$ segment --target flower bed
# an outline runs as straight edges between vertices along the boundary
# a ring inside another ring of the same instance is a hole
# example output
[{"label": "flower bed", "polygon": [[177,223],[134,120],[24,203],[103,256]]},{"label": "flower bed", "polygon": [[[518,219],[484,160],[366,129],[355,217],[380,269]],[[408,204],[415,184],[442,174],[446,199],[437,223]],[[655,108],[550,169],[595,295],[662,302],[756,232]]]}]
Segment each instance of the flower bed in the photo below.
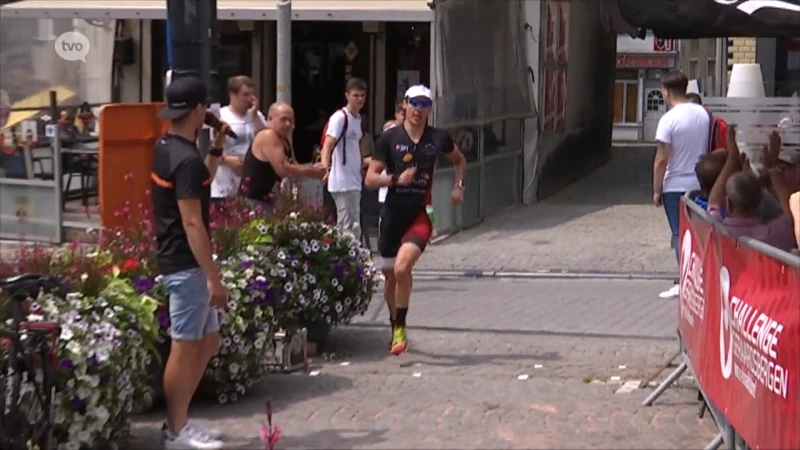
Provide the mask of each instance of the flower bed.
[{"label": "flower bed", "polygon": [[146,368],[153,356],[152,347],[158,332],[154,314],[158,303],[150,297],[137,295],[129,281],[120,277],[119,267],[108,267],[106,258],[100,254],[88,254],[72,248],[54,252],[38,249],[28,254],[31,258],[20,265],[46,265],[51,270],[59,270],[61,264],[90,270],[85,272],[78,271],[74,277],[64,273],[64,277],[76,290],[65,299],[45,293],[31,304],[28,320],[58,322],[62,328],[56,351],[58,364],[57,368],[54,436],[62,448],[79,450],[112,443],[128,432],[131,414],[146,407],[152,398]]},{"label": "flower bed", "polygon": [[[129,204],[121,213],[137,226],[106,231],[99,247],[87,249],[75,244],[56,252],[40,247],[22,250],[11,264],[0,264],[0,277],[26,272],[60,275],[76,289],[66,300],[45,293],[32,305],[37,319],[58,321],[64,328],[58,348],[59,364],[56,437],[65,448],[81,449],[107,445],[126,433],[133,412],[147,407],[153,395],[152,388],[160,384],[160,368],[168,355],[169,319],[165,298],[155,263],[155,240],[149,212],[140,204],[135,214]],[[235,199],[212,210],[212,237],[216,259],[231,297],[220,321],[222,344],[219,354],[211,361],[201,384],[201,390],[216,397],[220,403],[235,402],[268,372],[274,330],[306,324],[341,325],[367,310],[375,285],[373,268],[369,252],[361,249],[357,238],[324,224],[315,212],[281,201],[277,218],[269,222],[257,219],[241,201]]]}]

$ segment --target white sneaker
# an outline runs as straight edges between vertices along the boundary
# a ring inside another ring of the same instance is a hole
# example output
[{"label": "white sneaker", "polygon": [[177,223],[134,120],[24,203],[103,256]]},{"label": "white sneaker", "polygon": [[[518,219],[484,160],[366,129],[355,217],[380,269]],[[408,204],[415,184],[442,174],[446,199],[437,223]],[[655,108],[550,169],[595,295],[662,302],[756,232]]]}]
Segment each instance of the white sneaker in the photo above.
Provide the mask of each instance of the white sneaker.
[{"label": "white sneaker", "polygon": [[680,294],[680,285],[676,283],[673,287],[666,291],[659,293],[659,297],[663,299],[668,299],[678,297]]},{"label": "white sneaker", "polygon": [[[200,422],[196,422],[190,419],[187,423],[187,426],[197,430],[204,434],[208,435],[212,439],[219,439],[223,433],[219,430],[204,424]],[[174,437],[172,433],[169,429],[167,422],[165,421],[162,426],[162,430],[165,434],[165,438],[172,438]]]},{"label": "white sneaker", "polygon": [[222,441],[213,438],[199,430],[190,426],[186,426],[179,434],[173,438],[167,437],[165,440],[165,449],[170,450],[211,450],[222,449],[223,445]]}]

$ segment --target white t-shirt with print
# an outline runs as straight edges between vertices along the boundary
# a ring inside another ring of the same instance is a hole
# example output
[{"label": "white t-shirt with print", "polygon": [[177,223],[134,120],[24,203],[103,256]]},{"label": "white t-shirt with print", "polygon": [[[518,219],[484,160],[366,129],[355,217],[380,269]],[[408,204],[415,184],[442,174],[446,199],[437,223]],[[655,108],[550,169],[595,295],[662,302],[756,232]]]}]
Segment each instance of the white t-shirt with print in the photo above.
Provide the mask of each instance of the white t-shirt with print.
[{"label": "white t-shirt with print", "polygon": [[[362,135],[360,115],[354,115],[348,111],[346,136],[334,147],[332,154],[330,172],[328,180],[328,190],[333,193],[338,192],[361,191],[362,185],[362,158],[360,146]],[[344,116],[346,109],[339,109],[330,117],[326,134],[336,140],[341,136],[344,126]],[[347,157],[343,158],[343,146]],[[342,163],[346,159],[346,164]]]},{"label": "white t-shirt with print", "polygon": [[708,152],[710,125],[709,113],[703,106],[692,103],[684,103],[675,106],[663,115],[659,121],[656,133],[656,141],[671,145],[671,151],[668,159],[663,186],[663,192],[688,192],[700,188],[695,172],[695,167],[699,159]]},{"label": "white t-shirt with print", "polygon": [[[244,157],[255,136],[255,129],[252,117],[248,112],[243,116],[238,115],[227,106],[220,109],[220,119],[228,124],[233,132],[237,134],[237,139],[226,137],[223,151],[227,154]],[[211,185],[211,197],[215,198],[230,197],[236,195],[241,179],[234,173],[233,169],[223,164],[218,167],[214,180]],[[267,123],[265,118],[261,112],[257,113],[262,123]]]}]

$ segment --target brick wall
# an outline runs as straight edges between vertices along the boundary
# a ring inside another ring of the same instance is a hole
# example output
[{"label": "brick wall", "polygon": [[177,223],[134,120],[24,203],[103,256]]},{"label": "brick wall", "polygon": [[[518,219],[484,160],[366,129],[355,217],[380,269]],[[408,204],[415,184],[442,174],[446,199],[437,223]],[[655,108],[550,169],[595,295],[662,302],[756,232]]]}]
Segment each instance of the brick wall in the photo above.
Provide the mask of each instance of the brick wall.
[{"label": "brick wall", "polygon": [[729,45],[728,50],[729,54],[728,61],[728,79],[730,76],[731,69],[733,64],[751,64],[756,63],[756,39],[748,37],[740,37],[736,38],[729,38]]}]

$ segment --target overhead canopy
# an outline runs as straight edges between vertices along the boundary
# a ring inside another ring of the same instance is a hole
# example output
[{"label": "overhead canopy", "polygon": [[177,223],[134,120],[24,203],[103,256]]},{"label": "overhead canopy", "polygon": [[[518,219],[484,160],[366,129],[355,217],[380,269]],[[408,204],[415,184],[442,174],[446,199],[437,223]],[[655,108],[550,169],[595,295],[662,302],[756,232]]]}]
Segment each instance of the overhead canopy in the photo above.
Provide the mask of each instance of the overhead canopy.
[{"label": "overhead canopy", "polygon": [[[166,0],[23,0],[0,7],[0,18],[72,18],[95,19],[166,19]],[[292,3],[293,19],[308,21],[380,21],[403,22],[433,22],[434,15],[426,0],[294,0]],[[218,19],[223,20],[250,20],[271,21],[276,20],[277,0],[218,0]]]},{"label": "overhead canopy", "polygon": [[689,39],[727,37],[791,37],[800,36],[800,0],[601,0],[606,21],[616,31],[629,31],[633,28],[652,30],[657,37],[672,39]]}]

